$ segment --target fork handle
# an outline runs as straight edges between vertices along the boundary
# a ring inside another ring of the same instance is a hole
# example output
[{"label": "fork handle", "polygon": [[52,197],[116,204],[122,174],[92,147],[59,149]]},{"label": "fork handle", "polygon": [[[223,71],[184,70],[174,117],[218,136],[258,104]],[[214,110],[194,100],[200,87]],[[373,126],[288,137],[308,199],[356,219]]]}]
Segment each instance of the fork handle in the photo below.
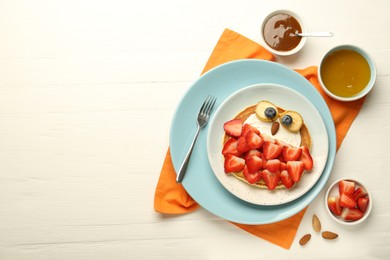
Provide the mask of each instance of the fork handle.
[{"label": "fork handle", "polygon": [[176,180],[177,183],[181,183],[184,177],[188,164],[190,160],[191,155],[196,141],[199,133],[200,131],[200,127],[198,126],[193,140],[189,149],[181,166],[177,175]]}]

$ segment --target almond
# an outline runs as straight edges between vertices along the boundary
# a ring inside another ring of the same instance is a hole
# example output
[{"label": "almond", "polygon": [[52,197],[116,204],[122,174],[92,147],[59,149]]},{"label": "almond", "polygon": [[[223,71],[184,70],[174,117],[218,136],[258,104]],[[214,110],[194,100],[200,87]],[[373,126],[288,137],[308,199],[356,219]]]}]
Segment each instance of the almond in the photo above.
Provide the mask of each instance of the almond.
[{"label": "almond", "polygon": [[280,122],[274,121],[271,126],[271,134],[274,135],[278,132],[280,124],[278,123]]},{"label": "almond", "polygon": [[316,232],[320,232],[321,230],[321,223],[318,217],[314,214],[312,220],[312,224],[313,228]]},{"label": "almond", "polygon": [[337,238],[338,236],[339,235],[333,232],[328,231],[324,231],[323,233],[322,231],[322,237],[325,239],[331,240]]},{"label": "almond", "polygon": [[303,246],[304,245],[311,239],[311,234],[307,234],[305,235],[300,239],[299,244]]}]

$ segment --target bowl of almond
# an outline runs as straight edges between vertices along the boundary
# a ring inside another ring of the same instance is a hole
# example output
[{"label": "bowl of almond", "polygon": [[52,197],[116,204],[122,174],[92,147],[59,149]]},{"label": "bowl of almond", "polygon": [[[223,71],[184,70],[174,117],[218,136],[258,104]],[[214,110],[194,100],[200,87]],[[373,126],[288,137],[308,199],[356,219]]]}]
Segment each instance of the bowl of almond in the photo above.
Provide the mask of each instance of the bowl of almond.
[{"label": "bowl of almond", "polygon": [[362,182],[353,179],[345,178],[337,180],[330,185],[326,193],[325,200],[326,209],[330,216],[339,223],[347,225],[355,225],[364,222],[368,217],[372,209],[372,197],[366,185],[363,185]]}]

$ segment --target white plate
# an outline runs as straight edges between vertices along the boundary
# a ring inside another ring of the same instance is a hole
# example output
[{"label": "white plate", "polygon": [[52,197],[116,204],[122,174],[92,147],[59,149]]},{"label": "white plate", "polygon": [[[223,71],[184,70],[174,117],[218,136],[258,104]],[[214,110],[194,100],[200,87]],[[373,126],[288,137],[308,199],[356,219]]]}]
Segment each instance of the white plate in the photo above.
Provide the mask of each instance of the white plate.
[{"label": "white plate", "polygon": [[[301,94],[285,86],[274,84],[256,84],[244,88],[234,93],[224,101],[215,113],[210,123],[207,139],[207,146],[208,158],[212,169],[219,182],[231,193],[237,197],[247,202],[258,205],[270,206],[283,204],[294,200],[302,196],[312,188],[321,176],[326,164],[328,153],[328,136],[326,128],[321,116],[317,110],[309,100]],[[223,159],[222,152],[224,131],[223,124],[234,117],[245,108],[255,104],[261,100],[267,100],[280,107],[299,112],[302,116],[309,130],[312,140],[312,147],[311,152],[314,162],[313,170],[304,174],[299,182],[294,185],[290,190],[286,189],[276,189],[272,191],[255,187],[238,180],[233,176],[225,174],[223,164]]]}]

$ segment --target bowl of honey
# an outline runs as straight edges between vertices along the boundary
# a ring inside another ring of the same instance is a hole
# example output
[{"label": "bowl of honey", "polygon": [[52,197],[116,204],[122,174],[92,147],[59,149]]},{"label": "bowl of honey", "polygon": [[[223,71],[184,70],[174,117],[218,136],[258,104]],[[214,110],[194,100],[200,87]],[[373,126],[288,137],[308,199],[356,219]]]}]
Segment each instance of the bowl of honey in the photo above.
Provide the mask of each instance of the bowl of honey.
[{"label": "bowl of honey", "polygon": [[282,56],[287,56],[295,54],[305,45],[306,41],[306,37],[297,36],[296,33],[306,33],[306,26],[304,22],[299,15],[291,11],[287,10],[278,10],[269,14],[264,20],[261,29],[261,37],[265,48],[269,51],[277,55]]},{"label": "bowl of honey", "polygon": [[376,69],[373,61],[366,51],[354,45],[341,45],[333,48],[326,53],[323,58],[318,69],[319,83],[326,94],[334,99],[341,101],[353,101],[361,98],[368,94],[375,84],[376,76]]}]

